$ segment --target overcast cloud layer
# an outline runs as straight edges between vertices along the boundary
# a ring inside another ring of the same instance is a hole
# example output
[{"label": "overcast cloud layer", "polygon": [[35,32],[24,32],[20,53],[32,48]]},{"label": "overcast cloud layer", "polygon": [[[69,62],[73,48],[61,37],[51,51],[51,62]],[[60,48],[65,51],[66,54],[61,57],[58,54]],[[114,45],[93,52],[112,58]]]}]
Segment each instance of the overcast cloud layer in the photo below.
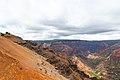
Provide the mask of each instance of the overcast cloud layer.
[{"label": "overcast cloud layer", "polygon": [[120,39],[120,0],[0,0],[0,32],[5,32],[7,31],[13,34],[20,36],[25,39],[34,40],[41,40],[60,39],[72,39],[91,40],[103,40]]}]

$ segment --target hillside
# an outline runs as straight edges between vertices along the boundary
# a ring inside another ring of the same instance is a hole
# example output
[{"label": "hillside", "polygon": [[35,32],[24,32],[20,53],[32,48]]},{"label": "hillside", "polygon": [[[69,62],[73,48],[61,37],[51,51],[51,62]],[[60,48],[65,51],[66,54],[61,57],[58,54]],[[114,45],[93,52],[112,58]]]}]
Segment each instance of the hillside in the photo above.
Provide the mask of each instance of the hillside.
[{"label": "hillside", "polygon": [[56,54],[52,49],[43,47],[44,46],[39,46],[29,41],[28,40],[25,44],[21,43],[20,45],[24,46],[28,48],[33,51],[34,51],[40,55],[46,58],[46,62],[47,61],[54,66],[55,66],[55,69],[58,70],[59,73],[65,77],[70,79],[71,80],[75,80],[73,79],[78,80],[90,80],[90,77],[84,73],[84,72],[80,70],[76,67],[75,68],[76,64],[74,66],[71,60],[65,56],[59,55],[61,54]]},{"label": "hillside", "polygon": [[15,59],[1,52],[0,53],[0,66],[1,64],[0,69],[0,80],[55,80],[50,77],[46,75],[41,72],[33,71],[35,70],[25,68],[24,66],[19,63],[20,62]]},{"label": "hillside", "polygon": [[80,69],[82,71],[83,71],[88,75],[94,77],[94,76],[90,74],[90,72],[94,72],[94,71],[91,67],[86,64],[79,58],[75,56],[73,56],[72,59],[73,64],[76,64],[79,70]]},{"label": "hillside", "polygon": [[17,44],[12,41],[7,39],[7,38],[0,36],[0,65],[1,63],[0,70],[0,79],[5,80],[9,80],[7,79],[12,80],[68,80],[62,76],[56,71],[54,66],[50,65],[49,63],[45,61],[45,58],[28,49]]},{"label": "hillside", "polygon": [[[42,46],[37,45],[37,44],[30,41],[26,41],[21,38],[17,37],[19,36],[11,35],[4,35],[5,38],[9,39],[9,40],[14,42],[18,44],[23,46],[24,48],[26,47],[31,50],[35,52],[34,54],[38,56],[44,60],[48,62],[52,65],[53,65],[53,68],[50,66],[46,64],[42,63],[37,63],[37,66],[39,66],[39,69],[43,71],[41,72],[43,72],[51,76],[52,77],[57,78],[57,80],[60,80],[58,79],[62,80],[62,77],[62,76],[59,75],[59,74],[63,75],[63,77],[64,75],[63,79],[67,80],[65,79],[67,78],[69,79],[71,80],[73,79],[78,80],[82,80],[80,79],[85,80],[90,80],[90,77],[87,75],[82,71],[75,67],[76,66],[72,64],[72,61],[65,56],[63,56],[60,54],[56,54],[52,49],[48,48],[46,48]],[[58,73],[54,75],[54,72],[58,72],[60,73],[58,74]],[[48,67],[50,67],[50,71],[49,69]],[[13,38],[15,39],[12,39]],[[65,78],[64,77],[66,77],[66,78]],[[92,77],[91,78],[92,80]]]},{"label": "hillside", "polygon": [[[39,45],[31,41],[26,41],[19,37],[14,35],[8,35],[8,34],[1,37],[0,44],[1,45],[0,49],[3,50],[1,53],[3,54],[3,52],[5,49],[5,56],[9,56],[11,58],[15,59],[15,68],[20,65],[19,69],[21,70],[25,69],[24,73],[22,74],[26,74],[28,70],[29,69],[36,72],[31,72],[37,75],[40,74],[42,74],[49,77],[53,78],[56,80],[99,80],[109,80],[109,78],[114,80],[115,79],[119,79],[119,69],[120,71],[119,62],[120,58],[119,56],[120,50],[119,41],[109,41],[105,43],[104,41],[98,41],[90,43],[90,42],[83,44],[85,43],[80,43],[81,45],[79,45],[81,49],[81,50],[79,50],[79,47],[74,45],[78,45],[76,41],[69,42],[63,43],[62,41],[60,42],[51,42],[53,43],[47,42],[43,42]],[[92,53],[86,49],[87,46],[83,46],[83,45],[89,45],[89,47],[92,46],[93,50],[94,48],[91,44],[92,44],[97,46],[95,49],[97,49],[97,51],[93,53]],[[102,45],[101,47],[100,49],[100,45]],[[32,75],[31,73],[28,75]],[[81,47],[82,47],[84,48],[82,49]],[[19,72],[19,71],[20,70],[16,71]],[[19,73],[18,73],[18,74],[22,75]],[[95,44],[100,44],[98,45]],[[21,67],[22,65],[22,69]]]},{"label": "hillside", "polygon": [[97,67],[97,69],[100,73],[101,71],[101,73],[104,77],[109,78],[113,80],[119,80],[120,78],[120,47],[119,49],[113,50],[111,54],[106,58],[105,59],[104,61],[100,62],[100,63]]},{"label": "hillside", "polygon": [[[45,44],[43,43],[50,44],[48,47],[53,49],[53,51],[57,54],[63,54],[68,57],[73,59],[73,63],[75,63],[79,69],[85,72],[85,73],[89,75],[91,74],[99,78],[101,78],[101,77],[105,79],[106,80],[112,79],[113,80],[117,80],[115,79],[119,80],[120,79],[119,75],[120,71],[120,61],[119,63],[120,59],[119,55],[120,53],[120,41],[118,40],[114,40],[98,41],[90,41],[74,40],[53,40],[49,41],[34,41],[36,42],[40,45],[41,45]],[[86,72],[87,70],[87,73]]]}]

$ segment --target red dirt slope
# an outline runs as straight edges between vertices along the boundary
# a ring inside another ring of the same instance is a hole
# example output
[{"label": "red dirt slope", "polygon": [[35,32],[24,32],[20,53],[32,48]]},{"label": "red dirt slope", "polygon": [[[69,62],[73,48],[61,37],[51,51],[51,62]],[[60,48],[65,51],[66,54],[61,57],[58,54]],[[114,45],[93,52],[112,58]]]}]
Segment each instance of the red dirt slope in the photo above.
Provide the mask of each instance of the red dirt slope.
[{"label": "red dirt slope", "polygon": [[35,62],[39,61],[38,57],[36,55],[32,54],[33,52],[25,48],[20,46],[13,42],[9,40],[4,37],[1,37],[0,35],[0,80],[55,80],[53,79],[47,75],[41,72],[37,66],[36,64],[38,64]]},{"label": "red dirt slope", "polygon": [[25,68],[23,67],[25,66],[21,66],[19,62],[11,57],[7,56],[6,54],[2,54],[2,52],[0,52],[0,80],[54,80],[49,77],[39,72],[39,73],[33,70],[32,70]]}]

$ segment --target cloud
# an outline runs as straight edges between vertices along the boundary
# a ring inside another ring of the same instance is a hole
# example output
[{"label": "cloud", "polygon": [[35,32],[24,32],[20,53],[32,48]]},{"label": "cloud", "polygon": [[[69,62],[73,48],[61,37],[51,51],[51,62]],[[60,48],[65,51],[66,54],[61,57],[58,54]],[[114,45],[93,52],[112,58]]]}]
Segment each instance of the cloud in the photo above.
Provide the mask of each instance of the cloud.
[{"label": "cloud", "polygon": [[[56,20],[52,20],[48,21],[50,20],[44,21],[40,24],[43,24],[45,26],[50,26],[51,28],[51,26],[58,30],[64,30],[65,33],[62,32],[61,34],[63,35],[67,35],[70,34],[68,35],[75,34],[96,34],[101,33],[108,32],[116,30],[117,29],[110,28],[112,27],[108,28],[104,28],[106,27],[110,27],[109,26],[108,24],[88,24],[88,26],[80,27],[82,26],[74,26],[67,24],[68,22],[63,19],[64,20],[58,19],[54,19]],[[59,31],[58,34],[60,34]]]},{"label": "cloud", "polygon": [[95,40],[114,39],[120,39],[119,32],[120,34],[120,4],[119,6],[120,0],[0,0],[0,32],[4,32],[7,31],[19,36],[20,36],[25,39],[78,39]]}]

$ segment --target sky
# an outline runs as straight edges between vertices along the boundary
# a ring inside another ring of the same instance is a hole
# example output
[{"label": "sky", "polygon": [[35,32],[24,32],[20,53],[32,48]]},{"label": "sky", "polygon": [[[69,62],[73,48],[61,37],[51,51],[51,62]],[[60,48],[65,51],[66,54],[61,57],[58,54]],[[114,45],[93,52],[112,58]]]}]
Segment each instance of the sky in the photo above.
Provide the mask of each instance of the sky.
[{"label": "sky", "polygon": [[6,32],[6,31],[21,37],[26,40],[44,40],[63,39],[67,39],[90,40],[109,40],[120,39],[120,0],[0,0],[0,32]]}]

